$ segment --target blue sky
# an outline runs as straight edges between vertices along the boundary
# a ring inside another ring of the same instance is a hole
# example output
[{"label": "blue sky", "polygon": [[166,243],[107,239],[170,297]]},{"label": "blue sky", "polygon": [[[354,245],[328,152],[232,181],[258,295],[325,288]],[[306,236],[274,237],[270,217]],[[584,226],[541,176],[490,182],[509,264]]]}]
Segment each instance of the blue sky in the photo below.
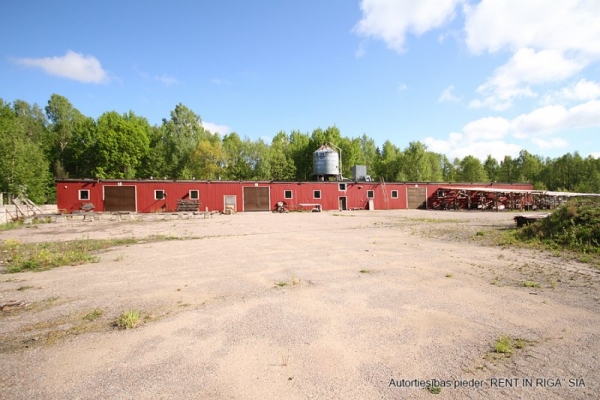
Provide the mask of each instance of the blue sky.
[{"label": "blue sky", "polygon": [[410,141],[423,141],[430,150],[461,158],[469,154],[484,159],[489,153],[500,160],[505,155],[516,156],[521,149],[552,158],[572,151],[600,157],[600,2],[596,0],[556,0],[551,8],[546,0],[385,0],[325,1],[321,0],[119,1],[108,0],[97,2],[36,0],[7,2],[0,17],[0,97],[9,102],[19,99],[45,106],[53,92],[67,97],[83,114],[96,118],[105,111],[133,112],[158,125],[180,101],[201,116],[206,129],[220,133],[237,132],[240,136],[269,141],[278,131],[307,131],[336,125],[344,136],[355,137],[367,133],[380,147],[386,139],[404,149]]}]

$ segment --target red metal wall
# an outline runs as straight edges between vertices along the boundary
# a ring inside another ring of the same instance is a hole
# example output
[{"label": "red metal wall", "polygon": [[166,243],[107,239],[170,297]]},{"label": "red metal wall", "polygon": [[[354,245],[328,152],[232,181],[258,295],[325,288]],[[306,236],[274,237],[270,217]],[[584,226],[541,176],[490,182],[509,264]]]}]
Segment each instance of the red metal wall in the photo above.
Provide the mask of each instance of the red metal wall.
[{"label": "red metal wall", "polygon": [[[57,205],[59,209],[70,213],[81,209],[83,203],[93,203],[96,211],[104,211],[104,186],[136,186],[136,203],[138,212],[176,211],[178,199],[189,199],[189,190],[199,190],[201,210],[220,211],[224,210],[224,195],[236,195],[237,211],[244,211],[243,202],[243,187],[270,186],[270,195],[271,209],[274,209],[277,201],[284,201],[290,209],[299,209],[301,204],[321,204],[323,210],[339,210],[339,197],[346,197],[346,209],[359,208],[363,209],[368,207],[367,191],[372,190],[374,195],[373,200],[375,210],[392,209],[407,209],[407,187],[427,187],[427,205],[430,209],[436,200],[437,190],[441,187],[491,187],[490,184],[474,183],[388,183],[384,184],[376,182],[346,182],[346,191],[339,191],[339,182],[263,182],[246,181],[242,182],[220,181],[174,181],[152,180],[135,181],[101,180],[58,180],[57,185]],[[504,184],[494,183],[493,188],[532,190],[532,184]],[[162,200],[154,200],[154,190],[164,190],[168,196]],[[90,200],[79,200],[79,189],[90,190]],[[284,199],[285,190],[292,190],[292,199]],[[321,190],[321,199],[315,199],[312,195],[315,190]],[[398,197],[392,198],[392,191],[397,191]]]}]

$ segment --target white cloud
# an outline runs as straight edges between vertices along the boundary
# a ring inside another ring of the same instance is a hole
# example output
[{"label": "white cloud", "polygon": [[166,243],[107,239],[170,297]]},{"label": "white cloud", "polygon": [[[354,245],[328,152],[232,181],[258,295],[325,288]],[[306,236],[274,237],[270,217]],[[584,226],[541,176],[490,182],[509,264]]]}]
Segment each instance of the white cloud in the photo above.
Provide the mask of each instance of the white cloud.
[{"label": "white cloud", "polygon": [[29,67],[35,67],[40,68],[50,75],[57,76],[74,80],[85,83],[107,83],[109,79],[106,72],[102,68],[98,59],[90,55],[85,55],[68,50],[64,56],[37,58],[23,58],[15,60],[18,64]]},{"label": "white cloud", "polygon": [[553,138],[546,140],[547,139],[537,138],[533,138],[532,141],[535,144],[541,149],[545,149],[545,150],[549,149],[558,148],[563,148],[568,146],[568,142],[563,139],[559,138]]},{"label": "white cloud", "polygon": [[462,139],[463,135],[456,133],[452,133],[447,141],[430,138],[426,138],[424,141],[430,151],[445,154],[451,161],[457,158],[462,159],[468,155],[473,155],[483,161],[490,155],[497,160],[503,159],[505,155],[509,155],[515,158],[522,149],[521,146],[500,140],[490,141],[478,141],[472,142]]},{"label": "white cloud", "polygon": [[363,58],[366,53],[366,44],[364,40],[360,42],[357,49],[355,53],[355,57],[358,58]]},{"label": "white cloud", "polygon": [[470,122],[463,127],[461,132],[454,132],[450,133],[447,140],[441,140],[430,137],[425,139],[425,143],[431,151],[442,153],[452,158],[457,157],[461,158],[470,154],[484,160],[488,154],[499,160],[506,155],[515,156],[523,147],[518,142],[530,143],[543,150],[568,147],[569,143],[566,139],[555,136],[564,132],[583,129],[600,128],[600,100],[593,100],[568,108],[559,105],[547,106],[536,109],[531,112],[517,116],[511,120],[500,117],[487,117]]},{"label": "white cloud", "polygon": [[512,129],[516,137],[521,139],[538,137],[556,133],[565,130],[569,130],[591,128],[600,128],[600,100],[592,100],[575,106],[568,109],[560,105],[542,107],[527,114],[518,115],[512,122]]},{"label": "white cloud", "polygon": [[212,133],[216,133],[220,135],[221,136],[223,136],[231,132],[232,130],[229,126],[225,125],[220,125],[210,122],[204,121],[203,120],[202,125],[204,128]]},{"label": "white cloud", "polygon": [[547,0],[483,0],[474,5],[465,3],[463,9],[466,17],[465,28],[467,45],[472,52],[479,53],[484,51],[495,52],[505,49],[512,51],[528,47],[539,49],[552,49],[560,51],[574,51],[590,55],[600,55],[600,25],[597,20],[600,13],[600,2],[593,0],[554,1],[550,4]]},{"label": "white cloud", "polygon": [[571,101],[581,101],[592,100],[600,98],[600,83],[595,82],[584,79],[580,79],[579,81],[559,90],[545,94],[543,100],[543,104],[548,104],[561,103]]},{"label": "white cloud", "polygon": [[432,29],[439,27],[454,18],[456,6],[463,0],[362,0],[360,6],[362,13],[362,18],[352,30],[357,34],[368,37],[372,37],[383,40],[389,48],[399,52],[403,51],[407,33],[412,33],[418,36]]},{"label": "white cloud", "polygon": [[[496,69],[493,74],[477,91],[483,98],[471,101],[470,107],[487,107],[501,111],[513,106],[513,100],[520,97],[533,97],[537,95],[534,85],[559,82],[574,76],[588,66],[600,59],[600,24],[597,19],[600,14],[600,3],[596,0],[577,0],[553,2],[551,6],[546,0],[482,0],[478,3],[464,3],[466,43],[469,49],[476,54],[487,52],[493,53],[507,50],[514,53],[510,60],[504,65]],[[543,102],[549,105],[549,99],[545,97]]]},{"label": "white cloud", "polygon": [[448,140],[439,140],[431,138],[426,138],[425,143],[431,151],[446,154],[452,161],[455,157],[461,159],[468,155],[474,155],[483,161],[489,154],[500,161],[505,155],[516,156],[523,147],[516,144],[508,143],[503,140],[509,134],[511,125],[510,121],[500,117],[486,117],[469,123],[464,126],[461,133],[455,132],[450,133]]},{"label": "white cloud", "polygon": [[464,138],[470,142],[481,140],[498,140],[504,138],[510,130],[511,122],[501,117],[487,117],[469,123],[463,127]]},{"label": "white cloud", "polygon": [[157,75],[153,76],[154,80],[159,82],[168,87],[175,85],[178,81],[177,79],[171,76],[164,74],[162,75]]},{"label": "white cloud", "polygon": [[398,91],[403,91],[407,90],[408,86],[404,83],[402,83],[398,85]]},{"label": "white cloud", "polygon": [[460,102],[461,99],[455,95],[453,93],[455,88],[454,85],[450,85],[443,90],[438,99],[438,102],[452,102],[456,103]]},{"label": "white cloud", "polygon": [[591,152],[589,155],[595,158],[600,158],[600,152]]},{"label": "white cloud", "polygon": [[485,96],[484,100],[474,100],[470,102],[470,106],[475,108],[484,107],[489,107],[496,110],[503,110],[512,106],[513,99],[520,97],[535,97],[536,95],[529,86],[529,84],[540,84],[557,81],[561,81],[579,72],[586,66],[586,61],[566,59],[561,51],[551,50],[536,51],[529,48],[524,48],[518,50],[507,63],[497,68],[491,77],[482,85],[478,87],[477,92]]}]

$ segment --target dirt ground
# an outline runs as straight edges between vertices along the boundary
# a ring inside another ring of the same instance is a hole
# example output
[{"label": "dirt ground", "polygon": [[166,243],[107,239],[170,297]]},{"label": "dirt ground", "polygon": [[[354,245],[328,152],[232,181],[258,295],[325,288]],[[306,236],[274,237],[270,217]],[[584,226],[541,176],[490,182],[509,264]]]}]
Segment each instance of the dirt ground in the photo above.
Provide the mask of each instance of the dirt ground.
[{"label": "dirt ground", "polygon": [[[0,238],[32,242],[90,238],[143,237],[156,234],[195,238],[137,244],[100,253],[101,262],[42,271],[0,275],[0,305],[13,300],[24,305],[0,312],[0,399],[113,398],[315,399],[428,398],[436,395],[422,387],[434,379],[441,388],[438,398],[528,398],[597,398],[600,390],[600,274],[597,268],[546,252],[500,247],[483,241],[490,230],[505,229],[513,225],[512,213],[405,211],[286,213],[243,213],[209,219],[138,222],[95,221],[45,224],[0,233]],[[143,325],[122,331],[111,326],[117,317],[127,309],[141,310]],[[492,351],[497,340],[504,335],[519,341],[510,357]],[[98,309],[99,318],[84,318]]]}]

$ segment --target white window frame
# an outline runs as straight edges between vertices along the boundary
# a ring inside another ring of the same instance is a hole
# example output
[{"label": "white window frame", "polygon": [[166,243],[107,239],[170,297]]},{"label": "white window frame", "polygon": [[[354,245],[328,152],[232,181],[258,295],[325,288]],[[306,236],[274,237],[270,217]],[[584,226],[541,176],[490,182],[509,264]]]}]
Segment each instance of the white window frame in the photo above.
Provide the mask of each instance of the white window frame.
[{"label": "white window frame", "polygon": [[[190,189],[188,195],[190,200],[199,200],[200,196],[200,190],[198,189],[192,189],[191,191]],[[197,193],[197,197],[192,197],[192,192],[196,192]]]},{"label": "white window frame", "polygon": [[[313,199],[321,199],[322,197],[322,195],[321,190],[313,190]],[[318,196],[317,198],[317,194],[318,192]]]},{"label": "white window frame", "polygon": [[[370,199],[374,199],[374,190],[367,190],[367,198]],[[368,195],[371,194],[371,196]]]},{"label": "white window frame", "polygon": [[[158,190],[154,190],[154,200],[165,200],[166,198],[166,193],[164,189],[156,189]],[[162,197],[160,198],[157,197],[158,192],[162,192]]]},{"label": "white window frame", "polygon": [[391,198],[396,199],[399,197],[399,191],[397,190],[392,190],[391,193]]},{"label": "white window frame", "polygon": [[[338,190],[344,192],[347,190],[347,184],[345,183],[339,183],[338,186]],[[343,190],[342,188],[343,186]]]},{"label": "white window frame", "polygon": [[[89,201],[90,199],[90,190],[88,189],[80,189],[78,192],[78,199],[80,200]],[[83,192],[87,192],[87,198],[82,198],[82,194]]]},{"label": "white window frame", "polygon": [[445,191],[442,189],[438,189],[436,195],[439,198],[444,198],[445,196]]},{"label": "white window frame", "polygon": [[[291,190],[284,190],[284,199],[289,200],[289,199],[293,199],[293,191]],[[289,198],[287,195],[289,192]]]}]

